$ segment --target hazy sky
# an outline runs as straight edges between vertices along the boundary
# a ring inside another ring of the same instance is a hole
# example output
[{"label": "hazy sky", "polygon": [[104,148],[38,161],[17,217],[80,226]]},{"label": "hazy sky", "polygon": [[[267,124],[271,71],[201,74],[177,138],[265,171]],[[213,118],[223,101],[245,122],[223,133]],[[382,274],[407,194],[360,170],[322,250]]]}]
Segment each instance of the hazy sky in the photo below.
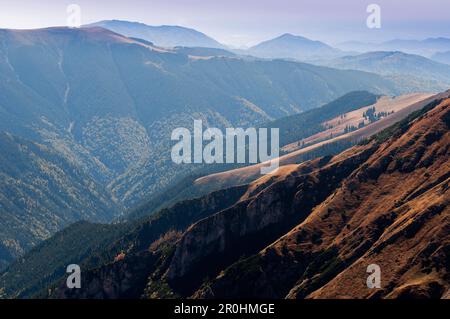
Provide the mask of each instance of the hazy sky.
[{"label": "hazy sky", "polygon": [[[82,12],[82,23],[85,24],[100,20],[111,19],[119,19],[143,22],[152,25],[180,25],[194,28],[207,34],[226,44],[231,44],[236,46],[251,45],[287,32],[327,42],[332,44],[348,40],[377,41],[399,38],[419,39],[439,36],[450,37],[450,0],[233,0],[86,0],[0,0],[0,28],[33,28],[60,25],[65,25],[67,18],[66,7],[73,3],[80,5]],[[368,29],[365,21],[369,15],[366,11],[367,6],[374,3],[381,7],[381,29]]]}]

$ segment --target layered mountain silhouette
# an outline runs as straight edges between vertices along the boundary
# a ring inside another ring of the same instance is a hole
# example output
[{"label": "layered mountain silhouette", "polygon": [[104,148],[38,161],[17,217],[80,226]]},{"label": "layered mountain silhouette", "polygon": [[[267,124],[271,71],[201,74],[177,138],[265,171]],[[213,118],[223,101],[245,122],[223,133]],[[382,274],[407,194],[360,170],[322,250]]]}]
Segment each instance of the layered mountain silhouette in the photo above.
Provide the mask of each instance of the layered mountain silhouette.
[{"label": "layered mountain silhouette", "polygon": [[411,54],[420,55],[427,57],[431,57],[435,53],[449,51],[450,49],[450,39],[442,37],[437,38],[429,38],[422,40],[416,40],[396,39],[380,43],[368,43],[356,41],[350,41],[339,44],[337,47],[343,50],[359,52],[378,51],[400,51]]},{"label": "layered mountain silhouette", "polygon": [[[448,62],[445,51],[449,49],[450,40],[443,38],[432,38],[421,41],[395,40],[378,44],[367,44],[355,42],[346,43],[341,46],[350,52],[342,51],[319,41],[314,41],[303,37],[290,34],[285,34],[274,39],[263,42],[247,50],[247,54],[264,58],[309,61],[315,64],[324,65],[335,68],[359,70],[379,74],[388,77],[400,86],[407,89],[411,92],[426,91],[438,92],[448,88],[450,81]],[[358,51],[366,52],[361,55]]]},{"label": "layered mountain silhouette", "polygon": [[422,40],[411,40],[397,39],[389,41],[383,43],[382,46],[385,50],[398,50],[413,54],[419,54],[428,57],[437,52],[448,51],[450,48],[450,38],[438,37],[436,38],[429,38]]},{"label": "layered mountain silhouette", "polygon": [[[361,89],[387,94],[401,91],[391,82],[377,75],[356,71],[343,71],[285,61],[244,60],[230,57],[197,58],[190,54],[164,49],[122,36],[102,28],[85,28],[79,29],[52,28],[32,31],[0,31],[1,49],[2,85],[0,129],[11,132],[16,135],[52,145],[81,166],[100,181],[109,183],[114,196],[129,206],[158,187],[161,175],[168,181],[177,170],[175,166],[154,167],[170,155],[170,133],[174,127],[191,127],[194,118],[201,118],[211,126],[222,128],[226,126],[250,126],[318,106],[355,89]],[[131,184],[138,188],[129,193]],[[137,176],[149,172],[150,176]]]},{"label": "layered mountain silhouette", "polygon": [[[47,148],[61,157],[62,165],[68,163],[84,175],[64,177],[70,180],[82,179],[103,186],[85,190],[89,182],[76,188],[78,192],[96,193],[87,207],[102,206],[85,214],[81,208],[74,214],[69,207],[81,207],[84,202],[70,204],[65,202],[39,204],[37,211],[44,210],[55,218],[40,213],[36,215],[36,225],[47,224],[35,234],[20,242],[2,240],[3,263],[20,254],[68,223],[81,219],[96,221],[112,220],[117,214],[112,211],[104,215],[103,203],[106,195],[113,206],[130,208],[184,176],[188,176],[194,167],[175,165],[170,159],[171,133],[175,127],[191,128],[195,119],[202,119],[205,125],[219,128],[253,126],[319,106],[353,90],[367,90],[379,94],[397,94],[403,90],[392,82],[378,75],[357,71],[345,71],[286,61],[268,61],[240,58],[221,49],[176,47],[170,49],[159,47],[143,39],[131,38],[100,27],[74,29],[59,27],[33,30],[0,30],[0,130],[15,135],[14,144],[23,139]],[[21,192],[19,207],[25,207],[36,201],[36,193]],[[28,222],[8,213],[4,224],[17,225]],[[11,177],[10,166],[4,166],[1,173]],[[4,198],[0,205],[8,208],[11,204]],[[25,175],[17,181],[27,185]],[[68,186],[60,192],[72,193]],[[40,172],[41,167],[32,167],[32,171]]]},{"label": "layered mountain silhouette", "polygon": [[[393,41],[382,45],[389,50],[350,55],[319,41],[286,34],[244,51],[229,51],[217,41],[195,30],[176,26],[154,26],[111,19],[76,29],[60,27],[31,30],[0,30],[0,166],[0,298],[442,298],[449,295],[448,254],[449,249],[448,162],[450,92],[445,90],[450,86],[450,67],[446,62],[449,40],[442,38],[419,41]],[[208,127],[263,127],[281,129],[281,167],[276,172],[261,177],[261,164],[177,165],[171,160],[171,132],[178,127],[191,129],[198,118]],[[70,290],[65,286],[66,266],[74,263],[82,266],[82,289]],[[367,289],[367,265],[382,267],[382,288]]]}]

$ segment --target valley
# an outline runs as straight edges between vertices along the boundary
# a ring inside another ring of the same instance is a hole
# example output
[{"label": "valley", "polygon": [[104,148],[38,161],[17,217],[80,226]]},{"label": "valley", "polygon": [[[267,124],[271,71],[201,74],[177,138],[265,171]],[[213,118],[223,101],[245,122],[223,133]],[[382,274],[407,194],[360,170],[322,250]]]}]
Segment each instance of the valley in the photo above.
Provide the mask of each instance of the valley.
[{"label": "valley", "polygon": [[[217,187],[214,175],[198,180],[194,184],[203,183],[208,190],[219,189],[211,193],[197,193],[198,198],[183,200],[154,214],[148,211],[137,220],[118,224],[117,232],[107,232],[95,240],[91,239],[84,244],[84,249],[97,252],[80,255],[76,262],[91,270],[83,285],[87,289],[74,292],[52,285],[58,277],[48,276],[54,272],[63,275],[67,258],[61,258],[65,247],[73,247],[73,242],[56,236],[25,256],[20,263],[16,263],[0,276],[0,285],[8,296],[24,297],[45,296],[44,287],[53,286],[51,297],[63,298],[136,298],[144,296],[151,298],[186,297],[191,295],[203,298],[234,291],[229,288],[220,288],[223,281],[220,269],[228,268],[224,262],[235,267],[250,267],[257,258],[255,254],[278,239],[283,242],[292,232],[296,233],[295,227],[311,219],[315,221],[315,209],[324,223],[345,229],[352,226],[341,226],[349,221],[348,217],[339,217],[332,213],[340,205],[356,205],[354,209],[360,208],[361,195],[353,195],[354,199],[328,204],[340,191],[352,194],[353,183],[385,183],[378,176],[381,170],[387,170],[385,174],[411,174],[417,164],[418,175],[411,176],[410,190],[402,190],[400,195],[384,193],[388,190],[397,191],[389,181],[377,196],[393,196],[385,203],[397,207],[398,212],[390,217],[395,218],[407,206],[403,201],[415,201],[425,196],[436,196],[438,207],[445,207],[445,198],[440,195],[437,186],[445,183],[448,166],[446,149],[449,93],[445,92],[403,108],[394,113],[398,116],[405,113],[398,124],[377,122],[384,131],[378,130],[367,135],[369,140],[335,156],[324,156],[298,165],[294,160],[291,164],[281,161],[282,165],[275,173],[257,178],[240,177],[240,182],[233,180]],[[423,144],[416,146],[424,150],[406,160],[392,160],[380,167],[369,163],[383,159],[383,153],[410,152],[400,143],[407,143],[411,134],[416,141],[434,146],[428,152]],[[13,274],[20,270],[22,280],[26,281],[36,273],[31,269],[41,268],[48,255],[57,262],[29,284],[21,292],[13,290],[18,284]],[[324,242],[324,229],[318,230],[306,228],[305,240],[314,247]],[[236,293],[241,296],[284,297],[259,289],[253,290],[240,290]],[[110,276],[116,276],[126,270],[126,282],[118,281],[111,287],[102,289],[101,282],[110,283]],[[335,260],[335,248],[327,248],[318,255],[319,260]],[[199,284],[204,280],[193,275],[206,272],[218,278],[210,283]],[[71,236],[83,236],[85,228],[69,227],[65,232]],[[220,253],[221,258],[216,259],[215,240],[227,240]],[[231,228],[224,233],[218,230],[219,237],[210,231],[216,227],[228,229],[226,225],[240,228],[243,232]],[[381,232],[387,231],[392,222],[386,223],[374,219]],[[426,185],[421,179],[431,174],[435,167],[442,167]],[[181,245],[191,245],[192,240],[205,247],[191,250]],[[217,264],[199,262],[199,257],[222,262]],[[294,255],[308,263],[312,262],[310,255]],[[54,240],[60,241],[62,252],[54,251]],[[389,152],[389,145],[394,141],[401,144]],[[443,218],[447,215],[445,208],[436,213]],[[434,200],[424,200],[427,206],[433,206]],[[230,177],[241,176],[240,172],[233,172]],[[374,203],[367,202],[368,208],[375,208]],[[307,285],[305,289],[310,295],[313,291]],[[234,274],[231,267],[225,274]],[[214,287],[213,294],[205,287]],[[103,241],[103,246],[98,247],[98,240]],[[208,268],[198,269],[202,263]],[[377,206],[379,210],[386,209],[382,206]],[[247,245],[238,245],[243,240]],[[241,284],[242,289],[251,289]],[[436,223],[446,227],[447,223]],[[415,192],[416,184],[421,186]],[[343,218],[338,224],[336,218]],[[30,269],[30,262],[36,265]]]},{"label": "valley", "polygon": [[[416,94],[396,98],[389,101],[389,97],[382,98],[372,106],[368,106],[349,113],[344,114],[349,120],[353,120],[358,122],[363,119],[362,114],[368,109],[372,107],[383,109],[386,108],[394,113],[389,116],[378,121],[348,133],[344,133],[344,130],[340,131],[333,135],[333,129],[324,129],[324,131],[297,142],[286,145],[281,149],[290,152],[280,157],[278,165],[282,166],[301,162],[305,155],[313,153],[327,145],[343,143],[347,146],[367,138],[379,132],[404,118],[440,97],[440,95],[435,96],[427,94]],[[245,184],[258,178],[260,167],[267,164],[262,163],[255,165],[249,166],[221,173],[214,174],[199,178],[194,183],[200,185],[205,184],[209,187],[220,188],[229,187],[235,185]],[[294,150],[304,143],[313,144],[296,150]],[[339,119],[334,119],[329,122],[331,122],[335,121]],[[328,122],[323,124],[325,126]]]},{"label": "valley", "polygon": [[[217,39],[193,28],[176,25],[154,25],[123,20],[90,20],[80,27],[0,28],[0,243],[0,299],[179,299],[178,314],[194,313],[206,317],[209,309],[180,303],[186,299],[438,299],[450,297],[449,257],[450,245],[449,177],[450,107],[450,40],[446,38],[402,39],[365,43],[354,40],[338,43],[339,36],[318,41],[311,29],[301,30],[311,38],[280,28],[245,46],[230,46],[221,40],[243,37],[238,30]],[[66,282],[68,264],[81,268],[81,287],[69,287]],[[382,270],[375,286],[368,285],[368,269]],[[213,27],[207,33],[222,34]]]},{"label": "valley", "polygon": [[[12,225],[14,230],[25,219],[16,217],[18,207],[28,206],[27,211],[33,214],[38,226],[23,226],[28,234],[36,227],[40,230],[19,243],[8,236],[1,240],[3,266],[68,224],[80,220],[109,222],[181,179],[207,168],[178,165],[172,162],[170,155],[172,130],[177,127],[189,127],[194,120],[201,119],[206,127],[252,127],[268,121],[318,107],[354,90],[370,90],[378,94],[396,94],[403,90],[379,75],[356,71],[345,71],[295,62],[241,58],[231,55],[197,59],[194,54],[202,54],[206,49],[189,50],[159,47],[147,41],[128,37],[97,26],[77,29],[59,27],[31,30],[0,29],[0,130],[17,137],[49,148],[75,169],[64,174],[77,174],[66,178],[75,180],[81,176],[91,187],[76,187],[79,192],[93,195],[93,202],[86,205],[92,211],[86,214],[81,208],[68,219],[47,217],[37,212],[43,208],[31,206],[38,193],[21,192],[12,204],[5,197],[0,203],[0,212],[5,220],[3,225]],[[85,205],[82,201],[69,204],[68,198],[51,204],[33,204],[45,207],[46,213],[51,215]],[[102,209],[95,207],[98,197],[111,211],[106,219]],[[10,175],[10,165],[2,167],[2,174]],[[27,184],[25,175],[15,182]]]},{"label": "valley", "polygon": [[[170,216],[177,218],[188,217],[174,212],[175,207],[150,218],[106,250],[111,259],[92,268],[85,277],[81,290],[67,290],[62,283],[54,287],[48,298],[232,298],[382,298],[417,297],[438,298],[449,290],[445,259],[448,248],[448,192],[449,94],[445,93],[417,110],[401,121],[359,144],[335,156],[327,156],[302,163],[285,166],[272,176],[265,176],[247,185],[213,193],[197,200],[181,202],[178,206],[189,205],[197,215],[174,232],[170,225],[167,234],[159,236],[151,230]],[[365,266],[373,263],[381,264],[383,268],[383,284],[381,289],[368,290],[366,286]],[[214,207],[205,203],[216,196],[229,196],[224,193],[232,191],[236,196],[225,205],[223,200],[214,202],[222,205]],[[124,258],[113,262],[113,256],[122,251]],[[398,180],[402,180],[402,186],[398,187]],[[202,205],[195,208],[194,202]]]}]

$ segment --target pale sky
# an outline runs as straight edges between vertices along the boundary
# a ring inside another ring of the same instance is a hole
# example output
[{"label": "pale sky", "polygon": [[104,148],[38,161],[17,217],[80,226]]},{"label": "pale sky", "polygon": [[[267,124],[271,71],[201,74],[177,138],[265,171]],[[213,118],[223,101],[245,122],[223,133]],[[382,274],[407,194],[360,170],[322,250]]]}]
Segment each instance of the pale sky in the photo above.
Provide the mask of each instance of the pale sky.
[{"label": "pale sky", "polygon": [[[0,0],[0,28],[13,28],[24,29],[66,25],[67,16],[66,7],[72,3],[80,5],[82,12],[82,23],[86,24],[100,20],[115,19],[137,21],[152,25],[179,25],[196,29],[225,44],[237,46],[252,45],[285,33],[291,33],[327,42],[331,44],[352,40],[367,41],[382,41],[396,38],[421,39],[428,37],[450,37],[450,0],[232,0],[74,0]],[[374,3],[381,7],[381,29],[368,29],[365,21],[369,15],[366,11],[367,6]]]}]

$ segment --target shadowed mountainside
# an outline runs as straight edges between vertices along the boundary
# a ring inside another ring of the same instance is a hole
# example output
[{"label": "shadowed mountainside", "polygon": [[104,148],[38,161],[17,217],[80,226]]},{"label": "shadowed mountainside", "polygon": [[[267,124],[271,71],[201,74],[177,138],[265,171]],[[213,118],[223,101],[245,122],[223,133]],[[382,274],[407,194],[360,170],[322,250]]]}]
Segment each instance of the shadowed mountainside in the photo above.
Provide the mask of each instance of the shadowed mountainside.
[{"label": "shadowed mountainside", "polygon": [[[431,103],[369,140],[338,155],[325,157],[298,165],[288,165],[272,176],[266,176],[245,187],[246,192],[236,204],[198,221],[180,233],[168,232],[157,241],[148,240],[125,253],[121,259],[88,272],[87,281],[80,290],[68,290],[62,285],[52,293],[53,297],[135,298],[142,296],[149,298],[185,297],[204,298],[313,298],[326,297],[339,298],[424,297],[441,298],[448,290],[449,209],[448,211],[450,99],[444,98]],[[367,266],[374,263],[382,267],[382,288],[370,290],[366,287]],[[115,281],[111,278],[133,278],[145,291],[120,290],[122,280]],[[139,269],[149,270],[144,277]],[[151,233],[144,230],[140,236]]]},{"label": "shadowed mountainside", "polygon": [[[380,144],[370,143],[360,148],[371,153],[370,157],[348,176],[321,204],[316,206],[301,223],[258,253],[233,265],[215,279],[205,285],[196,293],[196,297],[226,297],[230,296],[294,298],[323,298],[418,297],[439,298],[449,290],[448,265],[450,214],[448,207],[450,101],[446,100],[408,126],[403,124]],[[369,290],[366,285],[366,267],[371,264],[378,264],[382,270],[382,289]],[[180,259],[173,259],[168,275],[174,277]],[[355,149],[340,155],[346,158],[359,149]],[[298,209],[304,205],[299,203]]]},{"label": "shadowed mountainside", "polygon": [[119,211],[119,206],[110,199],[110,195],[104,187],[57,152],[47,146],[31,142],[7,133],[0,132],[0,168],[0,268],[24,253],[39,242],[49,237],[62,228],[76,221],[83,220],[90,220],[98,222],[107,222],[117,216]]}]

